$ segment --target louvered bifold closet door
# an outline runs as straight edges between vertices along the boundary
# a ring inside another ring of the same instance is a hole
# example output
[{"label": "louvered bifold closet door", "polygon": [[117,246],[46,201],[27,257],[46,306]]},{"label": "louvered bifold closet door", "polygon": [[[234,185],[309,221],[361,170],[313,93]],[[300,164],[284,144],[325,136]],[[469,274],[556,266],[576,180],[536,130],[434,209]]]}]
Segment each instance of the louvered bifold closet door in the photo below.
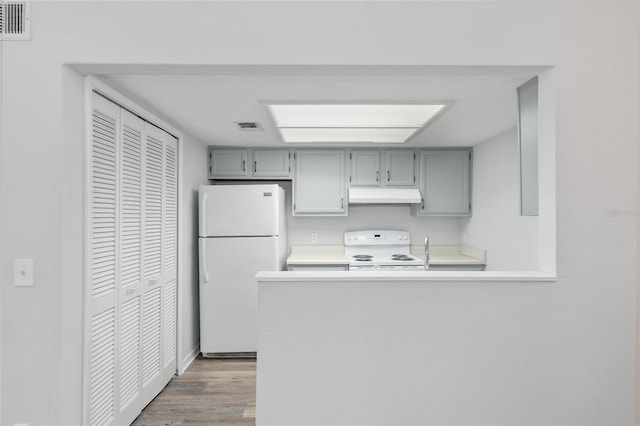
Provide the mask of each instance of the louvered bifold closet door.
[{"label": "louvered bifold closet door", "polygon": [[176,372],[176,310],[177,202],[177,140],[167,133],[94,92],[91,99],[90,136],[88,149],[87,266],[84,381],[83,425],[131,424],[140,412],[164,387]]},{"label": "louvered bifold closet door", "polygon": [[87,265],[86,306],[87,314],[84,370],[86,392],[84,393],[85,421],[93,425],[104,425],[111,424],[117,415],[116,398],[117,393],[116,376],[118,321],[117,291],[118,275],[118,209],[119,184],[118,179],[120,134],[120,108],[102,97],[94,94],[92,102],[88,173],[89,183],[87,230]]},{"label": "louvered bifold closet door", "polygon": [[164,140],[164,156],[163,233],[163,253],[162,272],[163,278],[162,301],[162,375],[168,380],[175,374],[176,358],[177,292],[176,282],[177,276],[177,180],[177,171],[178,161],[177,140],[172,136],[165,133]]},{"label": "louvered bifold closet door", "polygon": [[150,402],[166,383],[166,379],[162,373],[163,319],[162,315],[163,307],[162,299],[163,283],[162,264],[163,260],[164,180],[164,147],[167,133],[152,125],[145,122],[145,141],[143,170],[144,180],[143,260],[142,331],[142,400],[146,403]]},{"label": "louvered bifold closet door", "polygon": [[118,402],[119,416],[115,424],[126,424],[136,417],[144,406],[140,397],[142,389],[141,367],[142,363],[141,349],[142,327],[142,273],[143,249],[142,245],[143,231],[143,177],[142,170],[145,121],[122,108],[121,113],[120,187],[120,221],[119,225],[120,267],[119,294],[119,334],[117,374],[118,384]]}]

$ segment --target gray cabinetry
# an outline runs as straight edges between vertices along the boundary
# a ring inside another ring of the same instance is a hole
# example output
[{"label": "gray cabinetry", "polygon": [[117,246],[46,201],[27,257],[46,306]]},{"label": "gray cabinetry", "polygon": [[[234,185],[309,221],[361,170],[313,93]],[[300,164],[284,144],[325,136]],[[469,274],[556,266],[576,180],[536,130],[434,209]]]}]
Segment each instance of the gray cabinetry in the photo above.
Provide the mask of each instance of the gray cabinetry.
[{"label": "gray cabinetry", "polygon": [[212,178],[248,177],[248,149],[213,149],[209,148],[209,178],[214,179]]},{"label": "gray cabinetry", "polygon": [[384,185],[389,186],[415,186],[415,152],[412,150],[385,150],[385,168]]},{"label": "gray cabinetry", "polygon": [[350,153],[350,186],[376,186],[380,185],[380,151],[376,150],[355,150]]},{"label": "gray cabinetry", "polygon": [[420,152],[420,188],[423,199],[417,210],[418,215],[449,216],[466,216],[471,215],[471,196],[470,192],[471,182],[471,149],[435,149],[433,150],[425,150]]},{"label": "gray cabinetry", "polygon": [[415,186],[415,152],[412,150],[395,150],[353,150],[350,154],[350,186]]},{"label": "gray cabinetry", "polygon": [[288,149],[252,149],[244,148],[240,149],[232,148],[219,148],[209,147],[209,179],[287,179],[291,177],[290,168],[290,154]]},{"label": "gray cabinetry", "polygon": [[253,164],[252,173],[254,177],[279,178],[290,177],[290,154],[288,150],[284,149],[259,149],[253,150]]},{"label": "gray cabinetry", "polygon": [[347,206],[345,194],[346,190],[345,174],[345,150],[298,150],[295,155],[295,170],[293,182],[293,215],[345,215]]}]

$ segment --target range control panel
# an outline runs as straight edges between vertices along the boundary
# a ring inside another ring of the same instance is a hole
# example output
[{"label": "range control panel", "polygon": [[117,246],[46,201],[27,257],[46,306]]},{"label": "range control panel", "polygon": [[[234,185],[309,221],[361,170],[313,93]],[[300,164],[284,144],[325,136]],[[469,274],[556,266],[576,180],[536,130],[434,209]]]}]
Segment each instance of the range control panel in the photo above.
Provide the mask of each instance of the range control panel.
[{"label": "range control panel", "polygon": [[346,232],[344,235],[344,242],[345,246],[352,246],[359,245],[374,246],[397,245],[410,245],[410,233],[404,231],[382,230],[374,230],[370,231],[356,231]]}]

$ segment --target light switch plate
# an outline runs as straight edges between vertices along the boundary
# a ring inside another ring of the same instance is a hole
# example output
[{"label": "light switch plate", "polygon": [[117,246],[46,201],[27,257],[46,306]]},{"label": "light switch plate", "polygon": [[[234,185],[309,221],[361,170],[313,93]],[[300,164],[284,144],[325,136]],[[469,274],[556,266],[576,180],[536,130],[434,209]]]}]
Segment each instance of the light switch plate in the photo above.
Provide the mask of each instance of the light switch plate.
[{"label": "light switch plate", "polygon": [[14,259],[14,286],[34,286],[34,274],[33,259],[29,258],[24,258],[20,259]]}]

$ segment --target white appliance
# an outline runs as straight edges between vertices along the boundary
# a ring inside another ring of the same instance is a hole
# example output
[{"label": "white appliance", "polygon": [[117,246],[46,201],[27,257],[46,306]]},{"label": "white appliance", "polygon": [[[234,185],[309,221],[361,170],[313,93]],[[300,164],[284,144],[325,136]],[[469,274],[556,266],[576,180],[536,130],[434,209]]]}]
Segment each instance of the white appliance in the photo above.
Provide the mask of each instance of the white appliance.
[{"label": "white appliance", "polygon": [[272,271],[283,270],[286,256],[285,201],[284,190],[275,184],[262,185],[203,185],[199,189],[200,338],[201,351],[205,357],[221,354],[257,352],[257,283],[254,277],[258,271]]},{"label": "white appliance", "polygon": [[362,231],[345,232],[344,237],[345,254],[349,259],[349,270],[369,270],[374,269],[397,270],[413,270],[418,271],[425,270],[425,261],[410,254],[410,234],[404,231],[382,230],[368,230]]}]

